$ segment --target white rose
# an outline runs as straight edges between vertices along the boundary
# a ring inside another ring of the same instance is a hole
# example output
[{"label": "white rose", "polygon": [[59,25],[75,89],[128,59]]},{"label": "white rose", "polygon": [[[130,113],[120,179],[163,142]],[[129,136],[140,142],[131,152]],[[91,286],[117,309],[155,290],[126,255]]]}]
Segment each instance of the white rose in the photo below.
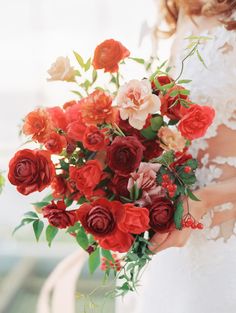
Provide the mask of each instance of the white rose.
[{"label": "white rose", "polygon": [[51,68],[48,71],[48,73],[51,77],[47,80],[51,81],[55,81],[58,80],[62,81],[66,81],[70,82],[75,80],[75,72],[74,68],[70,65],[70,61],[68,57],[63,57],[61,56],[57,58],[56,62],[52,64]]}]

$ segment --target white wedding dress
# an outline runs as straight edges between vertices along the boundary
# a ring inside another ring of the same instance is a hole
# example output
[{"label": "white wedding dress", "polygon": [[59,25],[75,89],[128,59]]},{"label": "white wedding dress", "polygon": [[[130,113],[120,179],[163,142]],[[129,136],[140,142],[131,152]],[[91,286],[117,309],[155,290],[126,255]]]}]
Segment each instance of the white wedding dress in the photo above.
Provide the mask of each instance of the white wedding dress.
[{"label": "white wedding dress", "polygon": [[[210,229],[211,217],[214,212],[232,208],[233,203],[227,203],[222,206],[213,208],[204,219],[205,231],[193,231],[190,240],[184,248],[174,248],[168,249],[156,255],[150,263],[144,274],[137,294],[130,294],[122,300],[117,300],[116,313],[236,313],[236,239],[234,230],[235,220],[231,220],[225,223]],[[201,35],[214,38],[205,42],[199,50],[207,66],[205,69],[196,56],[191,57],[187,62],[182,78],[187,79],[192,79],[190,86],[192,100],[197,103],[212,105],[216,111],[216,119],[206,135],[206,139],[217,136],[218,127],[222,124],[235,131],[235,137],[231,144],[236,146],[236,31],[227,31],[223,25],[215,27]],[[230,155],[224,158],[223,153],[210,161],[209,156],[205,151],[202,160],[203,167],[197,173],[199,187],[213,183],[222,175],[222,171],[219,167],[223,164],[227,164],[232,167],[236,167],[236,155]],[[176,63],[176,74],[179,70],[180,63],[185,53],[186,41],[183,40],[180,46],[182,51],[178,51],[178,59]],[[207,150],[207,141],[200,139],[195,143],[193,151],[196,155],[198,149]],[[192,33],[186,33],[186,37]]]}]

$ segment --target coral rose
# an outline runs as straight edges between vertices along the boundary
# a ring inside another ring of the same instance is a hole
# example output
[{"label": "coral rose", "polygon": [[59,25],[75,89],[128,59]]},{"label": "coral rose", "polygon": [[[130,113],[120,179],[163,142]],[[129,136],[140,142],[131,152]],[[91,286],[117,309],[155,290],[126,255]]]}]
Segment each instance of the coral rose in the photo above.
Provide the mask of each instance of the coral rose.
[{"label": "coral rose", "polygon": [[52,153],[55,154],[60,154],[65,147],[67,146],[67,142],[64,136],[57,134],[59,133],[53,132],[45,139],[45,140],[44,144],[46,149]]},{"label": "coral rose", "polygon": [[188,101],[188,97],[187,95],[179,94],[176,96],[171,96],[171,93],[176,90],[185,90],[185,88],[181,86],[174,86],[168,91],[166,95],[164,95],[161,99],[161,114],[166,116],[170,118],[168,119],[174,120],[178,120],[182,118],[186,113],[189,110],[181,104],[181,100],[183,100]]},{"label": "coral rose", "polygon": [[164,233],[168,232],[172,229],[174,221],[174,216],[175,208],[173,204],[169,199],[162,197],[153,197],[152,200],[152,204],[147,208],[149,208],[150,226],[155,232]]},{"label": "coral rose", "polygon": [[145,208],[140,207],[136,207],[134,204],[128,203],[124,205],[125,213],[123,219],[119,224],[119,228],[124,232],[127,232],[133,234],[140,234],[144,232],[149,229],[149,210]]},{"label": "coral rose", "polygon": [[174,131],[168,127],[166,126],[164,126],[160,128],[158,132],[158,137],[160,138],[161,142],[160,146],[165,150],[172,150],[176,152],[178,151],[182,152],[185,147],[186,141],[184,137],[182,137],[180,133],[176,131]]},{"label": "coral rose", "polygon": [[96,47],[92,63],[94,68],[97,69],[104,69],[105,72],[111,72],[109,73],[117,72],[119,68],[118,63],[122,60],[129,56],[130,52],[119,42],[115,40],[111,39],[110,40],[106,40]]},{"label": "coral rose", "polygon": [[17,152],[11,160],[9,164],[9,169],[8,178],[11,183],[17,187],[17,189],[21,194],[26,195],[36,191],[41,191],[50,185],[55,175],[55,170],[54,165],[51,160],[49,152],[40,150],[35,150],[25,149]]},{"label": "coral rose", "polygon": [[99,151],[104,149],[109,143],[109,139],[105,137],[105,134],[104,134],[106,130],[99,130],[96,126],[90,125],[92,126],[87,127],[83,137],[83,141],[82,141],[85,148],[91,151]]},{"label": "coral rose", "polygon": [[96,90],[91,94],[80,102],[81,107],[81,111],[82,117],[86,125],[98,125],[106,123],[112,123],[116,120],[117,116],[117,113],[114,107],[112,107],[112,97],[100,90]]},{"label": "coral rose", "polygon": [[190,140],[196,139],[204,136],[205,135],[207,130],[212,123],[215,116],[215,112],[214,109],[208,106],[202,106],[195,104],[190,107],[190,108],[187,113],[181,120],[178,126],[178,128],[182,135],[186,138]]},{"label": "coral rose", "polygon": [[52,132],[53,128],[52,122],[49,114],[46,110],[42,109],[38,109],[36,110],[31,112],[25,117],[24,122],[23,128],[22,130],[24,134],[28,136],[32,136],[32,139],[42,143],[48,135]]},{"label": "coral rose", "polygon": [[74,181],[75,181],[77,189],[82,193],[87,196],[89,197],[92,195],[93,191],[98,184],[99,184],[103,177],[103,173],[101,164],[96,160],[88,160],[82,167],[78,168],[79,167],[70,166],[69,170],[70,178]]},{"label": "coral rose", "polygon": [[118,175],[124,176],[128,176],[132,172],[133,172],[138,168],[141,161],[143,157],[144,148],[137,138],[132,136],[128,136],[126,137],[116,137],[112,143],[107,149],[107,163],[110,168]]},{"label": "coral rose", "polygon": [[42,208],[43,216],[43,217],[48,219],[50,225],[54,226],[54,227],[62,229],[65,228],[72,226],[78,221],[77,210],[66,211],[66,206],[64,202],[65,201],[58,201],[56,204],[53,200],[52,203]]},{"label": "coral rose", "polygon": [[141,81],[137,80],[132,80],[127,83],[119,89],[116,101],[118,108],[120,112],[120,117],[124,120],[129,119],[130,125],[139,130],[143,128],[146,122],[146,120],[149,114],[153,114],[157,112],[160,108],[160,101],[159,97],[153,94],[152,93],[151,83],[146,79]]},{"label": "coral rose", "polygon": [[74,69],[70,64],[70,61],[68,57],[62,57],[62,56],[57,58],[55,63],[53,63],[51,67],[48,71],[48,73],[51,77],[47,80],[50,81],[58,81],[56,80],[62,81],[66,81],[70,82],[75,81],[75,75],[76,73]]},{"label": "coral rose", "polygon": [[67,127],[67,136],[70,141],[82,141],[84,134],[84,133],[86,130],[86,125],[78,121],[74,121],[74,122],[69,123]]}]

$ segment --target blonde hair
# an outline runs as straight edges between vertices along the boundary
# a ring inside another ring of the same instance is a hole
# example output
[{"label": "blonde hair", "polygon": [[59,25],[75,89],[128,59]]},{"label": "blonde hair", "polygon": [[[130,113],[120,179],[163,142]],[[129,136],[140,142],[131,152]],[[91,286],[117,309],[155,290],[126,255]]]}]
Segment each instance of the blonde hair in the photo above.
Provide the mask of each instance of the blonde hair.
[{"label": "blonde hair", "polygon": [[157,27],[155,31],[157,36],[162,37],[168,37],[175,33],[180,8],[183,8],[187,14],[191,16],[194,15],[203,15],[208,17],[213,16],[222,16],[219,19],[225,26],[227,30],[236,30],[236,21],[231,19],[230,18],[232,14],[236,9],[236,0],[209,0],[205,2],[207,3],[202,3],[198,0],[156,0],[161,2],[161,8],[163,11],[163,16],[169,27],[169,31],[162,31]]}]

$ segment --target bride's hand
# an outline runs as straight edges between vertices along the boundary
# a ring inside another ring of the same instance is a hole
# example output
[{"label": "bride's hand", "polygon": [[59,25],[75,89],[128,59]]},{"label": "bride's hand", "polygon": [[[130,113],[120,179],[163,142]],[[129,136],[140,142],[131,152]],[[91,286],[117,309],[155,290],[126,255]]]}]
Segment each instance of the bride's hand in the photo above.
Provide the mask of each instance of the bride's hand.
[{"label": "bride's hand", "polygon": [[[157,253],[165,249],[172,247],[183,247],[187,242],[191,234],[192,230],[191,228],[184,228],[181,230],[174,229],[172,232],[162,234],[158,233],[153,236],[151,240],[151,244],[149,248],[152,252]],[[201,207],[203,203],[189,200],[189,205],[191,209],[191,213],[196,220],[196,222],[200,220],[204,210],[205,209]],[[187,212],[187,204],[185,199],[184,203],[185,215]]]}]

